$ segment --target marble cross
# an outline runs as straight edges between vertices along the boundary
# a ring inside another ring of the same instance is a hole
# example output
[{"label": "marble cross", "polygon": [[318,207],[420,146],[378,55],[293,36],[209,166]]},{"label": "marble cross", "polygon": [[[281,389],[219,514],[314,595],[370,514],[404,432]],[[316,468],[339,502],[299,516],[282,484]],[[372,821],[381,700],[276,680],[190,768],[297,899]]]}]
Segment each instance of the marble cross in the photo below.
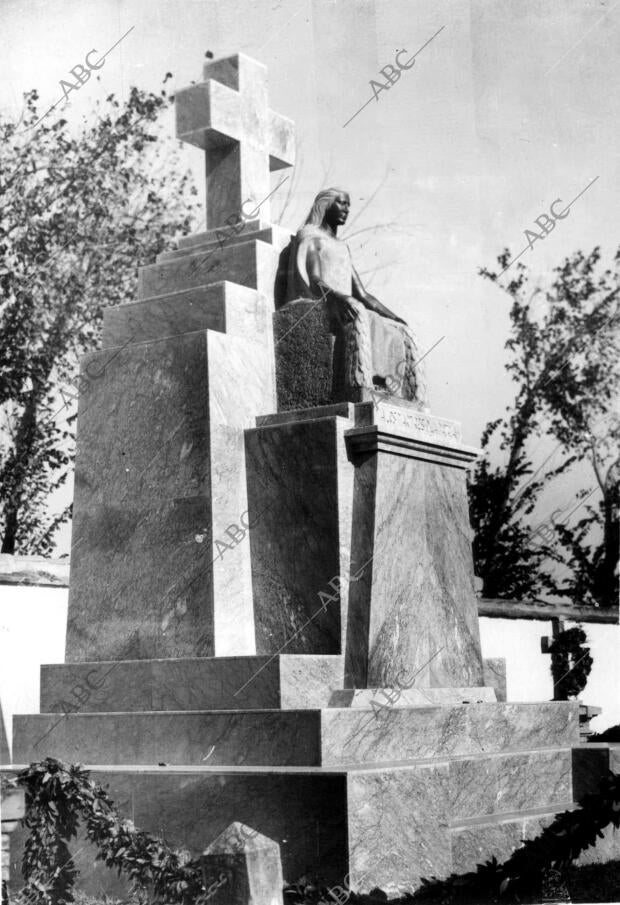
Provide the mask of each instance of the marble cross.
[{"label": "marble cross", "polygon": [[267,70],[265,66],[241,53],[204,64],[204,81],[178,92],[175,97],[178,138],[203,149],[206,157],[206,222],[208,230],[223,226],[231,215],[243,213],[246,217],[256,211],[249,219],[269,220],[270,171],[292,166],[294,162],[294,122],[268,108],[267,99]]}]

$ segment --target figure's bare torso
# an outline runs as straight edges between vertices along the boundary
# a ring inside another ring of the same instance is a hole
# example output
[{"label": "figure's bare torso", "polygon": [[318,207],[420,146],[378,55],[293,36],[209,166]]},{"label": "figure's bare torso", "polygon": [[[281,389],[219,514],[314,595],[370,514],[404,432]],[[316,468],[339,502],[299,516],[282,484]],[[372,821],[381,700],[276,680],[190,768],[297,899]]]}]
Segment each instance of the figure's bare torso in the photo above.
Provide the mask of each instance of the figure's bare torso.
[{"label": "figure's bare torso", "polygon": [[331,236],[322,229],[312,226],[301,229],[297,236],[296,271],[304,285],[297,288],[304,289],[303,295],[307,297],[313,297],[308,276],[308,256],[313,256],[321,280],[332,289],[350,296],[352,292],[352,266],[350,252],[345,242]]}]

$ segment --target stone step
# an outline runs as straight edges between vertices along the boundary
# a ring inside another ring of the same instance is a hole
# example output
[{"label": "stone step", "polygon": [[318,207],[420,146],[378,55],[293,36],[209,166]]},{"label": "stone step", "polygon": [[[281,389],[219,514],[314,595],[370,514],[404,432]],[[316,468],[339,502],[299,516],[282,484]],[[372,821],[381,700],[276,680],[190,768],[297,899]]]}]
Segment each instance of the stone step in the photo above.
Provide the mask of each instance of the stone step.
[{"label": "stone step", "polygon": [[538,836],[545,827],[552,823],[557,814],[574,807],[571,799],[558,800],[551,808],[549,805],[521,812],[497,814],[487,818],[475,818],[452,823],[450,827],[450,838],[453,869],[458,874],[475,870],[478,864],[483,864],[494,856],[500,863],[510,857],[514,850],[521,847],[523,841]]},{"label": "stone step", "polygon": [[279,655],[174,659],[153,659],[45,665],[41,668],[40,712],[99,712],[294,709],[319,708],[328,706],[333,688],[344,685],[344,661],[340,655]]},{"label": "stone step", "polygon": [[[223,227],[218,230],[218,228],[205,230],[180,237],[178,241],[178,251],[191,249],[197,246],[206,245],[210,243],[218,243],[217,232],[226,232],[234,235],[232,231],[227,229],[227,227]],[[245,219],[245,226],[243,230],[239,235],[243,235],[245,238],[272,225],[266,221],[259,218]]]},{"label": "stone step", "polygon": [[213,765],[274,765],[338,766],[406,762],[416,759],[562,747],[576,744],[578,735],[578,704],[563,702],[544,704],[477,704],[421,708],[395,708],[380,711],[334,708],[324,709],[95,713],[40,714],[14,717],[14,759],[28,762],[50,755],[66,761],[97,761],[113,764],[202,764],[207,756]]},{"label": "stone step", "polygon": [[478,686],[474,687],[459,687],[425,688],[413,687],[409,689],[341,689],[333,691],[329,700],[329,707],[345,707],[378,711],[395,707],[426,707],[436,705],[444,705],[470,703],[495,703],[497,699],[494,688],[487,686]]},{"label": "stone step", "polygon": [[160,253],[157,257],[157,263],[175,260],[197,251],[204,252],[212,250],[214,257],[219,250],[245,241],[257,239],[273,246],[280,251],[288,245],[292,237],[290,231],[264,221],[246,221],[243,229],[239,223],[236,234],[233,229],[226,227],[211,230],[180,239],[177,249]]},{"label": "stone step", "polygon": [[573,702],[523,703],[491,703],[365,710],[332,708],[322,711],[322,765],[337,765],[404,761],[416,758],[467,755],[557,747],[568,747],[578,742],[578,704]]},{"label": "stone step", "polygon": [[272,307],[266,298],[253,289],[227,281],[195,287],[150,298],[146,300],[104,309],[103,349],[144,342],[149,342],[180,334],[202,330],[213,330],[263,343],[272,342]]},{"label": "stone step", "polygon": [[138,284],[138,299],[142,300],[183,290],[208,285],[226,280],[259,290],[272,298],[279,262],[279,251],[264,241],[251,239],[234,244],[230,244],[220,249],[212,247],[170,260],[140,268]]},{"label": "stone step", "polygon": [[523,751],[506,751],[496,754],[467,756],[449,759],[450,814],[455,823],[475,817],[483,821],[490,815],[504,812],[523,811],[534,808],[572,800],[572,763],[570,746]]},{"label": "stone step", "polygon": [[[236,819],[280,843],[285,881],[291,883],[305,875],[321,885],[336,886],[349,872],[353,891],[364,893],[376,887],[393,895],[419,890],[422,877],[442,877],[495,855],[501,861],[525,834],[533,835],[558,812],[570,806],[570,799],[557,798],[555,802],[518,812],[509,810],[513,800],[507,798],[504,813],[480,818],[454,818],[454,783],[459,780],[449,759],[401,766],[330,768],[312,767],[184,767],[88,766],[94,780],[105,785],[123,815],[129,816],[140,829],[164,835],[169,844],[186,848],[195,857],[225,828]],[[86,847],[79,853],[77,863],[82,872],[80,887],[92,895],[109,894],[122,895],[113,874],[94,861],[92,849]],[[11,855],[20,858],[19,834],[18,829]],[[81,838],[74,848],[83,849]]]},{"label": "stone step", "polygon": [[212,711],[42,714],[14,717],[13,759],[28,762],[50,755],[67,762],[97,762],[116,765],[143,764],[199,765],[206,762],[216,765],[254,765],[311,766],[321,764],[321,715],[319,710],[257,710],[253,711]]}]

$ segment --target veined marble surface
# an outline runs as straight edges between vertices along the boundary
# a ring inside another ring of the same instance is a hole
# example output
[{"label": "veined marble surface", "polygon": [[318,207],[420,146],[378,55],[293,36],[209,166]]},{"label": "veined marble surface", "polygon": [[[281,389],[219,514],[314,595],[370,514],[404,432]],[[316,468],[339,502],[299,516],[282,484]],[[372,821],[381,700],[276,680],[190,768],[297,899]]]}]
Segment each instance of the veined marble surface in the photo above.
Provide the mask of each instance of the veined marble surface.
[{"label": "veined marble surface", "polygon": [[272,345],[271,318],[273,307],[266,297],[255,290],[226,281],[174,292],[140,301],[104,309],[104,325],[102,341],[102,349],[115,348],[129,343],[150,342],[176,335],[201,330],[213,330]]},{"label": "veined marble surface", "polygon": [[345,707],[377,711],[394,707],[404,708],[411,707],[427,707],[435,705],[456,705],[464,703],[495,703],[497,699],[493,687],[477,686],[468,688],[448,687],[414,687],[409,689],[391,688],[333,690],[329,700],[329,707]]},{"label": "veined marble surface", "polygon": [[419,888],[422,877],[447,876],[452,868],[447,815],[448,769],[446,764],[421,767],[414,770],[348,774],[349,798],[348,805],[350,860],[350,887],[356,893],[363,894],[379,888],[390,898],[400,897]]},{"label": "veined marble surface", "polygon": [[44,714],[20,717],[15,720],[13,755],[16,762],[26,763],[52,756],[69,763],[144,764],[198,765],[247,766],[311,766],[320,764],[320,712],[312,710],[265,710],[261,711],[205,711],[161,712]]},{"label": "veined marble surface", "polygon": [[380,687],[405,685],[414,675],[419,686],[475,686],[483,683],[476,597],[474,593],[470,527],[463,471],[429,462],[384,452],[355,455],[354,522],[352,557],[356,562],[369,562],[369,568],[350,590],[345,669],[357,687]]},{"label": "veined marble surface", "polygon": [[482,757],[454,759],[450,763],[450,813],[452,821],[458,823],[459,819],[501,812],[512,812],[572,801],[572,791],[571,748],[565,747],[510,753],[503,753]]},{"label": "veined marble surface", "polygon": [[403,708],[359,710],[355,709],[325,709],[321,711],[322,729],[322,764],[329,765],[399,761],[412,758],[449,756],[551,747],[569,747],[578,742],[578,705],[574,702],[548,702],[539,704],[474,704],[408,709]]},{"label": "veined marble surface", "polygon": [[138,286],[138,298],[142,300],[195,287],[204,286],[226,280],[260,291],[273,298],[274,285],[279,264],[279,256],[277,250],[267,243],[254,239],[249,239],[238,244],[228,245],[215,252],[211,248],[140,268]]},{"label": "veined marble surface", "polygon": [[43,665],[41,672],[41,713],[216,710],[317,709],[328,704],[332,688],[343,685],[343,658],[338,656],[298,655],[148,659]]},{"label": "veined marble surface", "polygon": [[[207,330],[126,347],[112,357],[109,351],[91,354],[83,362],[83,374],[101,370],[100,379],[89,381],[79,403],[67,651],[68,661],[255,653],[248,539],[242,516],[248,525],[243,433],[257,412],[273,408],[273,372],[270,354],[262,345]],[[240,384],[247,389],[240,398],[236,390]]]},{"label": "veined marble surface", "polygon": [[[348,462],[343,431],[351,424],[343,418],[330,417],[324,419],[262,427],[246,431],[246,454],[250,516],[270,506],[251,533],[252,564],[257,652],[339,654],[342,649],[349,571],[353,470]],[[344,590],[339,594],[339,582],[343,582]]]}]

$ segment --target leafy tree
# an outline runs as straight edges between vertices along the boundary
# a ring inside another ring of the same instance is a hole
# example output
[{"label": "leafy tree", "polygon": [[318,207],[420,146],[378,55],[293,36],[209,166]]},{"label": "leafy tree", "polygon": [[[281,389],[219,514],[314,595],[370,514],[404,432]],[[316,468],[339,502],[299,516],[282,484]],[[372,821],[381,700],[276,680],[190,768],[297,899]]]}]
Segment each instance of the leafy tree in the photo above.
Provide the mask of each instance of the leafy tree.
[{"label": "leafy tree", "polygon": [[[500,273],[482,269],[480,274],[498,285],[511,297],[511,335],[505,346],[512,355],[506,367],[517,387],[515,398],[505,417],[488,423],[482,438],[483,455],[476,465],[469,488],[472,517],[475,532],[474,551],[477,574],[482,577],[484,597],[534,597],[545,591],[572,599],[575,603],[608,606],[617,601],[618,539],[619,422],[613,410],[618,394],[620,249],[614,257],[613,268],[601,272],[599,247],[587,255],[579,251],[555,269],[549,287],[532,289],[526,268],[518,263],[508,284],[499,284]],[[572,514],[563,522],[553,523],[533,536],[530,519],[543,488],[551,480],[582,461],[590,463],[600,495],[597,500],[586,489],[576,492]],[[560,465],[544,470],[551,455],[535,470],[531,458],[531,441],[546,435],[565,456]],[[501,269],[508,268],[509,250],[497,257]],[[570,526],[567,519],[581,510],[579,520]],[[490,463],[494,451],[501,457],[501,465]]]},{"label": "leafy tree", "polygon": [[196,193],[189,174],[180,174],[177,155],[161,142],[157,121],[173,100],[164,89],[158,95],[133,88],[123,103],[110,95],[89,122],[85,118],[72,133],[66,119],[38,118],[36,90],[25,95],[25,114],[20,125],[0,119],[0,408],[0,531],[3,552],[46,553],[52,549],[55,529],[70,516],[70,507],[55,518],[48,510],[48,498],[67,478],[71,461],[74,419],[65,402],[76,395],[68,389],[80,355],[96,347],[104,308],[134,299],[139,264],[150,262],[180,234],[189,232],[194,206],[189,196]]}]

